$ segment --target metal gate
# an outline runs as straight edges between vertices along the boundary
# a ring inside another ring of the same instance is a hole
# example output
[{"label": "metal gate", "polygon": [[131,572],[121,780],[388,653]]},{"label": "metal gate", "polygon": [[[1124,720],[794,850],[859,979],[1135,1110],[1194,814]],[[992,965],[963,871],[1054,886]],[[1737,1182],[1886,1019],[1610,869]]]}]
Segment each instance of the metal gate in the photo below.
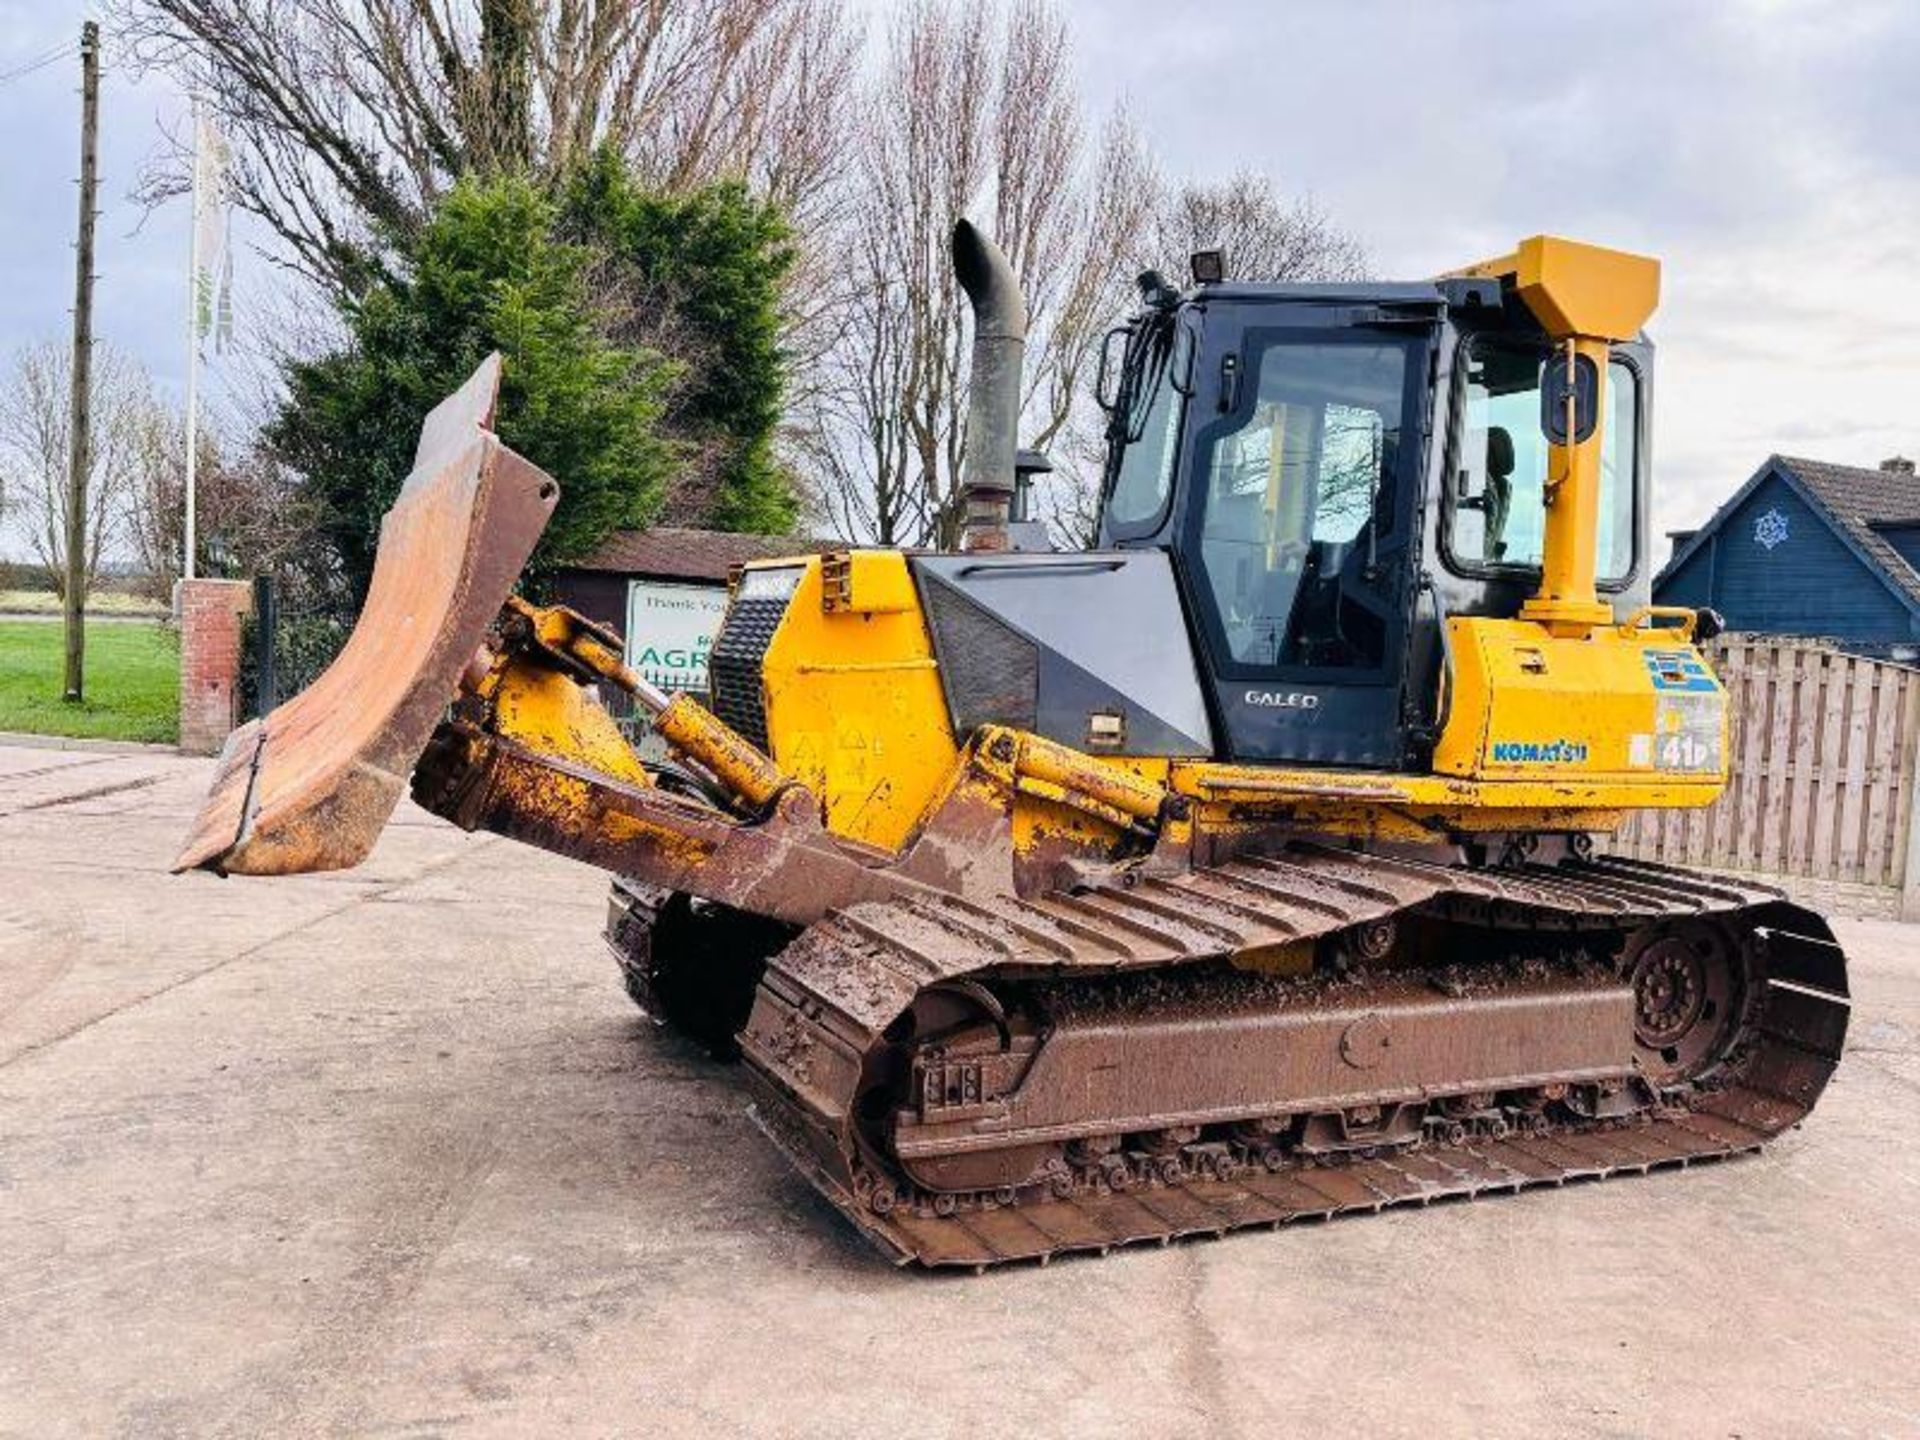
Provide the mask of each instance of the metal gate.
[{"label": "metal gate", "polygon": [[356,620],[356,610],[342,599],[320,592],[309,583],[263,574],[254,579],[253,607],[247,623],[248,640],[243,649],[241,684],[242,715],[259,717],[308,687],[343,649]]}]

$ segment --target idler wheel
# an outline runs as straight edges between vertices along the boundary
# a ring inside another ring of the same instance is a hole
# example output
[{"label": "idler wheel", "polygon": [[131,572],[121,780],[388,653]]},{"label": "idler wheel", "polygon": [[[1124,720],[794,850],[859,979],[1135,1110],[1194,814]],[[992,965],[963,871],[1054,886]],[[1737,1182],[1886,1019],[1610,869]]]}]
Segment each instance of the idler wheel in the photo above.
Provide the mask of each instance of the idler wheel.
[{"label": "idler wheel", "polygon": [[1637,1058],[1642,1073],[1660,1084],[1695,1079],[1721,1057],[1738,1019],[1740,983],[1731,948],[1714,928],[1704,925],[1688,925],[1660,932],[1637,951],[1631,966]]}]

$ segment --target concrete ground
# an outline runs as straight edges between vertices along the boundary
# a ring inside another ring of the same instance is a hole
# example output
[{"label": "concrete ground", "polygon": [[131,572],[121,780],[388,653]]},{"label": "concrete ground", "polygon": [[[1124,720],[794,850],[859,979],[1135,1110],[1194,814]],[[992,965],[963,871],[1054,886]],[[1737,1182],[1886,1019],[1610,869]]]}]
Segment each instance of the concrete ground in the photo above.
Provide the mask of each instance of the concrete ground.
[{"label": "concrete ground", "polygon": [[1890,1142],[1920,1111],[1920,932],[1886,923],[1845,924],[1859,1000],[1848,1056],[1816,1117],[1761,1158],[1678,1173],[968,1277],[899,1273],[871,1256],[751,1128],[735,1077],[636,1016],[597,940],[604,885],[588,871],[403,810],[369,865],[342,876],[256,882],[164,873],[210,767],[174,757],[0,748],[0,1435],[1082,1435],[1869,1436],[1919,1433],[1920,1146]]}]

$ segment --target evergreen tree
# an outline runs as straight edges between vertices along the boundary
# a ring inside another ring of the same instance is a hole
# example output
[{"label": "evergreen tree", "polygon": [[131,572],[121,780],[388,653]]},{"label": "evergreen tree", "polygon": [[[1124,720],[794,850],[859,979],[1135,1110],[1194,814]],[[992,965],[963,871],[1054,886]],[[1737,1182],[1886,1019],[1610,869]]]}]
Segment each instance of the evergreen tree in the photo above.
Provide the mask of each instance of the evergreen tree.
[{"label": "evergreen tree", "polygon": [[633,320],[646,333],[669,336],[669,353],[686,353],[690,365],[671,401],[668,429],[705,460],[706,481],[694,503],[670,506],[679,518],[725,530],[784,534],[796,521],[797,505],[791,480],[773,456],[773,438],[782,413],[786,361],[779,344],[781,288],[796,258],[789,227],[778,209],[737,182],[718,183],[682,193],[665,194],[636,186],[612,152],[602,149],[568,187],[562,211],[562,233],[604,254],[608,279],[636,297]]},{"label": "evergreen tree", "polygon": [[409,471],[421,421],[493,349],[503,352],[505,373],[495,426],[504,441],[559,480],[562,500],[530,567],[536,582],[589,551],[613,529],[643,527],[661,515],[718,528],[785,532],[798,510],[789,478],[772,457],[785,373],[777,339],[779,286],[792,261],[786,225],[776,209],[729,182],[666,197],[637,187],[611,153],[601,152],[554,196],[521,178],[460,182],[440,201],[429,224],[400,250],[397,263],[344,304],[348,343],[328,356],[288,367],[288,400],[267,434],[273,447],[301,476],[323,524],[323,548],[356,602],[370,579],[380,520]]}]

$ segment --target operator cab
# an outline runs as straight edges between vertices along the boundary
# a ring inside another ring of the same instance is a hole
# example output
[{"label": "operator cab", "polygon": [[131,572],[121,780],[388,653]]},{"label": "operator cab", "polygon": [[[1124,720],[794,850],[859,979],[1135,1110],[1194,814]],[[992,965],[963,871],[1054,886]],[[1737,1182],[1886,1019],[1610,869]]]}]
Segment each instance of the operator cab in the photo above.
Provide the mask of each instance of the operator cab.
[{"label": "operator cab", "polygon": [[[1143,310],[1110,338],[1099,395],[1110,417],[1099,548],[1165,550],[1173,560],[1225,758],[1239,761],[1425,770],[1437,730],[1445,616],[1513,617],[1540,583],[1549,443],[1541,391],[1557,354],[1526,306],[1490,278],[1412,284],[1202,285],[1178,295],[1152,275],[1142,277]],[[1621,611],[1646,600],[1646,390],[1652,352],[1644,340],[1613,347],[1605,390],[1597,572],[1600,596]]]}]

